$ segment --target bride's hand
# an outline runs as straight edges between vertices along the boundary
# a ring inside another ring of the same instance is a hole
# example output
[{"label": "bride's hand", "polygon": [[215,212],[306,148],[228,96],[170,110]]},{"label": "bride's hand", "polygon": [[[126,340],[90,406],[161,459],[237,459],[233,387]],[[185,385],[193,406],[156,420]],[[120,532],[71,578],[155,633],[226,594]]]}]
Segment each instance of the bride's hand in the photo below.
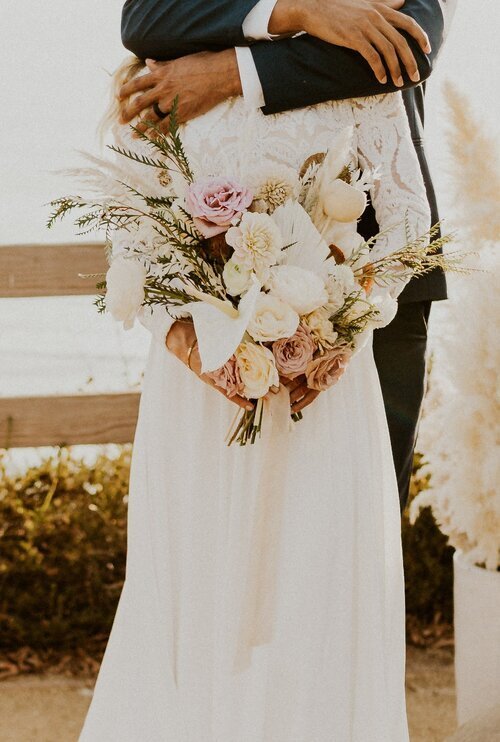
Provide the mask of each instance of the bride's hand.
[{"label": "bride's hand", "polygon": [[166,336],[165,341],[166,347],[194,373],[204,382],[216,390],[228,399],[243,409],[251,411],[254,406],[252,402],[245,398],[237,395],[228,397],[221,388],[216,385],[211,378],[206,375],[201,373],[201,361],[197,345],[196,335],[193,323],[185,321],[175,321]]},{"label": "bride's hand", "polygon": [[305,377],[303,375],[293,380],[281,376],[280,381],[287,387],[290,394],[291,410],[295,415],[309,405],[319,396],[320,392],[309,388]]},{"label": "bride's hand", "polygon": [[302,0],[298,3],[294,0],[278,0],[270,20],[269,32],[275,34],[286,34],[293,30],[302,30],[315,37],[334,45],[346,47],[360,53],[367,61],[381,84],[387,83],[386,63],[396,87],[401,87],[404,83],[399,59],[401,60],[411,80],[415,82],[419,82],[420,74],[415,57],[406,39],[398,29],[406,32],[417,41],[425,53],[431,52],[428,36],[415,20],[397,10],[404,5],[404,0]]}]

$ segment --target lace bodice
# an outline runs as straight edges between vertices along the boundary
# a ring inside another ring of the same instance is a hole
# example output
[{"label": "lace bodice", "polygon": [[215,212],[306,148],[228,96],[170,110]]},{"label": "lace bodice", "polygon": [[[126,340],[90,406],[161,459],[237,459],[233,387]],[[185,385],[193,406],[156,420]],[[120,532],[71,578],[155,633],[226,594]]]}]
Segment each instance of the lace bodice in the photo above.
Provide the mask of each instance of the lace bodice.
[{"label": "lace bodice", "polygon": [[265,117],[260,111],[249,111],[241,98],[228,101],[183,127],[182,135],[187,152],[195,171],[201,174],[233,174],[241,176],[261,166],[268,167],[270,162],[289,166],[298,171],[309,155],[325,152],[330,148],[335,135],[348,126],[354,126],[355,138],[354,166],[373,170],[378,169],[379,178],[370,192],[381,232],[398,224],[402,225],[377,243],[374,250],[385,253],[404,244],[406,240],[403,222],[406,214],[412,237],[426,232],[430,225],[430,213],[421,171],[412,141],[406,113],[401,95],[395,93],[382,96],[331,102]]},{"label": "lace bodice", "polygon": [[[266,117],[258,110],[250,110],[241,97],[229,100],[202,116],[181,127],[181,134],[190,163],[196,177],[210,175],[228,175],[242,177],[260,167],[269,168],[270,163],[289,166],[298,172],[308,156],[328,151],[336,135],[347,126],[354,126],[354,141],[353,166],[378,171],[379,177],[370,192],[380,231],[394,228],[378,240],[372,250],[379,255],[386,254],[406,244],[405,219],[411,238],[424,234],[430,228],[430,213],[421,171],[411,137],[407,116],[400,92],[381,96],[330,102]],[[131,146],[130,129],[118,126],[114,133],[122,145]],[[150,178],[149,193],[158,191],[157,175],[152,168],[144,168],[144,177]],[[141,143],[135,140],[133,146],[136,151]]]}]

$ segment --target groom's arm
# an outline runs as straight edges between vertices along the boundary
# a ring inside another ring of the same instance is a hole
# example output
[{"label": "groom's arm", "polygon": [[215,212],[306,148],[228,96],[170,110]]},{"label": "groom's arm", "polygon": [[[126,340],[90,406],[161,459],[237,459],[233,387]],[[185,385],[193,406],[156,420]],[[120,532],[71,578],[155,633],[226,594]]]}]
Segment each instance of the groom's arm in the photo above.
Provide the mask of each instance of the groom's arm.
[{"label": "groom's arm", "polygon": [[[151,106],[151,100],[161,100],[164,111],[170,108],[173,99],[182,89],[186,120],[202,113],[228,97],[240,95],[249,76],[264,90],[261,105],[265,113],[277,112],[329,100],[381,94],[398,89],[390,76],[387,84],[378,81],[369,65],[356,51],[323,42],[309,34],[298,38],[258,42],[249,49],[241,49],[247,54],[247,65],[238,67],[233,51],[207,54],[201,59],[194,53],[157,66],[154,74],[128,84],[122,90],[122,99],[141,91],[145,93],[125,107],[123,120],[128,121]],[[223,38],[234,40],[229,32],[232,28],[238,44],[247,40],[238,24],[243,17],[243,24],[250,4],[255,14],[260,3],[241,0],[191,0],[203,9],[205,23],[203,32],[193,12],[194,36],[184,42],[180,32],[186,28],[186,12],[191,6],[187,0],[128,0],[124,8],[123,41],[126,46],[143,58],[156,56],[162,59],[179,54],[173,47],[195,38],[198,45],[192,52],[209,48],[208,39]],[[409,34],[405,35],[416,59],[421,81],[428,77],[442,40],[443,19],[438,0],[407,0],[402,11],[426,32],[431,39],[432,49],[430,54],[424,54],[418,41]],[[167,26],[160,24],[159,20],[174,22],[176,12],[181,14],[176,32],[170,31],[172,45],[168,44]],[[228,16],[214,15],[214,9],[220,10],[227,5]],[[404,76],[404,88],[419,84]],[[211,27],[210,18],[214,21],[219,37]],[[151,110],[146,110],[146,119],[152,120]],[[267,5],[273,7],[272,0],[265,0]]]},{"label": "groom's arm", "polygon": [[[261,41],[251,46],[249,51],[252,55],[261,86],[265,104],[263,113],[270,114],[327,101],[381,94],[400,89],[389,77],[388,83],[381,83],[374,75],[368,63],[356,52],[347,48],[331,45],[307,34],[296,38],[276,41]],[[420,81],[427,80],[433,69],[433,65],[443,43],[444,20],[439,0],[407,0],[400,12],[415,20],[429,37],[431,52],[424,53],[417,41],[408,34],[404,34],[417,62]],[[404,74],[402,88],[414,87],[416,82]]]},{"label": "groom's arm", "polygon": [[149,58],[160,60],[167,60],[202,51],[215,51],[248,44],[243,32],[244,21],[253,8],[258,4],[258,0],[127,0],[122,11],[122,40],[125,47],[142,59]]}]

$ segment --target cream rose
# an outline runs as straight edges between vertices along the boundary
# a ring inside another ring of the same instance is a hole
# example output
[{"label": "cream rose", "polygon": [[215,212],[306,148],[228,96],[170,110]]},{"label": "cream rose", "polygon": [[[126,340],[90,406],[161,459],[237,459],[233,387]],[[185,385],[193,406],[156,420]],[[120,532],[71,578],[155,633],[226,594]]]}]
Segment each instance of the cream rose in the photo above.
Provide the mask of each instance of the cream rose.
[{"label": "cream rose", "polygon": [[307,314],[327,303],[328,296],[323,278],[314,272],[292,265],[281,265],[271,268],[269,280],[266,285],[274,296],[278,297],[284,301],[300,315]]},{"label": "cream rose", "polygon": [[243,387],[243,392],[246,398],[251,399],[258,399],[264,397],[272,387],[279,386],[279,375],[275,363],[273,353],[267,348],[249,341],[245,341],[240,344],[235,353],[238,371]]},{"label": "cream rose", "polygon": [[237,227],[231,227],[226,234],[226,241],[234,250],[234,260],[241,266],[249,270],[253,270],[261,281],[265,280],[270,266],[276,263],[283,247],[283,238],[277,225],[268,214],[260,213],[246,212]]},{"label": "cream rose", "polygon": [[261,293],[258,298],[253,316],[248,326],[247,330],[254,340],[261,342],[271,342],[283,338],[288,338],[295,334],[299,324],[299,315],[285,302],[279,298],[269,294]]},{"label": "cream rose", "polygon": [[303,323],[309,331],[313,339],[320,348],[332,348],[338,339],[338,334],[334,329],[329,317],[329,311],[325,308],[321,307],[303,318]]},{"label": "cream rose", "polygon": [[228,292],[232,296],[239,296],[249,288],[252,282],[252,272],[238,263],[232,258],[224,265],[223,276],[223,280]]},{"label": "cream rose", "polygon": [[144,289],[147,273],[146,269],[140,261],[119,256],[112,261],[106,276],[106,293],[105,300],[106,310],[118,321],[122,321],[125,329],[130,329],[133,325],[138,312],[145,298],[145,293]]}]

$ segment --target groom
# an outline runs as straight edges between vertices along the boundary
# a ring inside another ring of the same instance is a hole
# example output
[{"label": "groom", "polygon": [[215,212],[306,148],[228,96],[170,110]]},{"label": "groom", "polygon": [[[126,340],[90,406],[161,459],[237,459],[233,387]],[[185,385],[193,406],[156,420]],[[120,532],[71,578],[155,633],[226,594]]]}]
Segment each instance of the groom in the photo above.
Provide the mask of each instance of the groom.
[{"label": "groom", "polygon": [[[145,121],[157,120],[162,128],[168,126],[168,113],[175,96],[181,91],[178,114],[182,122],[198,116],[229,97],[243,95],[248,105],[262,108],[264,115],[332,100],[375,95],[402,89],[413,138],[425,182],[434,225],[438,220],[436,200],[423,148],[424,86],[443,41],[446,16],[455,0],[303,0],[297,4],[292,0],[127,0],[123,9],[122,36],[124,45],[142,59],[148,59],[149,73],[125,85],[120,95],[127,100],[125,123],[140,114]],[[394,322],[374,335],[374,352],[385,403],[400,494],[401,510],[407,502],[414,448],[425,383],[427,328],[432,300],[446,299],[446,284],[442,271],[435,272],[410,282],[399,298],[399,309]],[[360,231],[366,239],[379,232],[371,206],[361,220]]]}]

